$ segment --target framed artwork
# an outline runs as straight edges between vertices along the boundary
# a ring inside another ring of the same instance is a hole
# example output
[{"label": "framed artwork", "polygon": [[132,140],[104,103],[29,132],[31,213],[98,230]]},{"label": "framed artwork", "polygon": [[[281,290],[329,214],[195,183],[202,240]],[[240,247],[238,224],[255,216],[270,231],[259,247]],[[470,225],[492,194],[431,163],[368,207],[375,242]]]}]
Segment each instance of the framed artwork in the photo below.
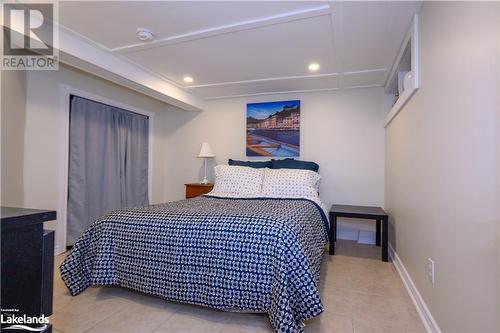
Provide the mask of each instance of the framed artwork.
[{"label": "framed artwork", "polygon": [[288,101],[267,102],[259,103],[251,103],[247,104],[247,124],[246,128],[247,132],[246,155],[251,156],[290,157],[298,157],[300,152],[300,100],[292,100]]}]

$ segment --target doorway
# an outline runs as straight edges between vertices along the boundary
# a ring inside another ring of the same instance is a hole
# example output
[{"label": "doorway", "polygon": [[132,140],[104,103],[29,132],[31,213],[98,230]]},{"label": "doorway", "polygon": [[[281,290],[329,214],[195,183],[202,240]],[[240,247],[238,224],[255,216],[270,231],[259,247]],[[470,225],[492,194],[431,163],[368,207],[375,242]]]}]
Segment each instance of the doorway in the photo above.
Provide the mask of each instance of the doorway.
[{"label": "doorway", "polygon": [[97,218],[113,210],[125,207],[147,205],[149,201],[149,178],[150,148],[149,143],[150,131],[149,116],[89,98],[72,93],[69,97],[69,129],[67,193],[66,234],[65,246],[72,246]]}]

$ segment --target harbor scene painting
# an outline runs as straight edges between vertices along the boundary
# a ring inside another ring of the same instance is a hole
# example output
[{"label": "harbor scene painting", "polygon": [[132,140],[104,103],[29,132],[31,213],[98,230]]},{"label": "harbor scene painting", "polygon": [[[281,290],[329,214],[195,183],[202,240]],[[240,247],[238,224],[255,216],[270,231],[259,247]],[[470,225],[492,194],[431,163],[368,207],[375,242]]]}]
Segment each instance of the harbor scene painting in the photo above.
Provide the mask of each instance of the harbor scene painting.
[{"label": "harbor scene painting", "polygon": [[257,103],[251,103],[247,104],[247,133],[246,156],[252,156],[298,157],[300,152],[300,100],[292,100],[290,101],[284,101]]}]

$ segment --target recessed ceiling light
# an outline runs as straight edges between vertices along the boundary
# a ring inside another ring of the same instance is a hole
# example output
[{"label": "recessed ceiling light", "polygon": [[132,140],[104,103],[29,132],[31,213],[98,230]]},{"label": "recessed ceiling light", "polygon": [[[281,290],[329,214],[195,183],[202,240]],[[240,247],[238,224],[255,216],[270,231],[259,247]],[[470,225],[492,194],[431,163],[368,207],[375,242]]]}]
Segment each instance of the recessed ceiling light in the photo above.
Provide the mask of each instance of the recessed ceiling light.
[{"label": "recessed ceiling light", "polygon": [[139,40],[144,41],[149,41],[153,39],[153,34],[150,30],[142,28],[140,28],[136,30],[136,33]]},{"label": "recessed ceiling light", "polygon": [[312,63],[310,64],[309,64],[308,68],[309,70],[314,72],[315,71],[319,70],[320,66],[318,63]]},{"label": "recessed ceiling light", "polygon": [[188,83],[192,83],[194,81],[192,77],[188,76],[185,76],[183,79],[184,81]]}]

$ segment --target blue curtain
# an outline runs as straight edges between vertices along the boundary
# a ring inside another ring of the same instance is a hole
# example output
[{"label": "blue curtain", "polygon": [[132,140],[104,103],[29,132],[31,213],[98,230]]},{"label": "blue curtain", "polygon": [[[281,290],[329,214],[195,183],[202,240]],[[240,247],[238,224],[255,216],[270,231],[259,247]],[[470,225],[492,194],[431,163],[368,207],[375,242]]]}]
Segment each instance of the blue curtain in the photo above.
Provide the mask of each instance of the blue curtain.
[{"label": "blue curtain", "polygon": [[113,210],[124,207],[148,205],[148,144],[149,118],[145,116],[83,98],[72,96],[70,112],[70,133],[68,195],[67,216],[67,245],[73,245],[88,227],[99,217]]}]

